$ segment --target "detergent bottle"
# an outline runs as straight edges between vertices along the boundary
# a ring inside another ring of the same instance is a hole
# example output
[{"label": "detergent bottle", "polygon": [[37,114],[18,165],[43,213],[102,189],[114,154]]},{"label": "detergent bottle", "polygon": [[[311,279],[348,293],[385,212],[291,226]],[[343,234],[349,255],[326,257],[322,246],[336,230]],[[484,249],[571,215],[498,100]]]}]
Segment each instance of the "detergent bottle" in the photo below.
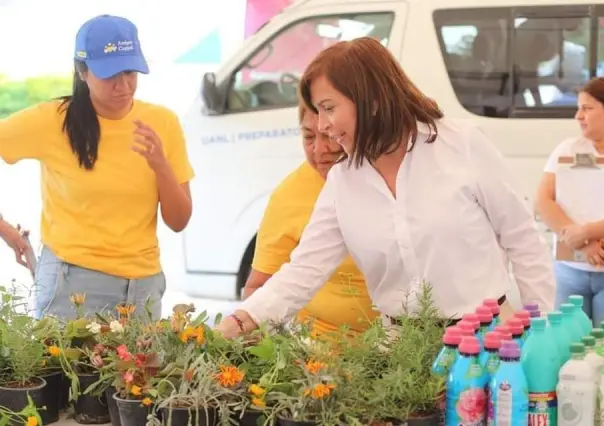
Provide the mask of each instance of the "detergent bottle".
[{"label": "detergent bottle", "polygon": [[593,327],[592,321],[589,318],[583,309],[584,298],[580,295],[570,295],[567,302],[575,306],[574,313],[575,317],[581,326],[583,332],[583,336],[588,335],[591,331]]},{"label": "detergent bottle", "polygon": [[505,325],[508,327],[512,334],[512,340],[517,342],[521,349],[524,343],[524,327],[519,319],[515,318],[510,318],[512,319],[507,320]]},{"label": "detergent bottle", "polygon": [[481,353],[479,357],[480,362],[487,375],[487,380],[489,380],[498,368],[499,362],[498,353],[502,343],[501,335],[498,332],[492,331],[485,334],[483,341],[483,345],[484,349]]},{"label": "detergent bottle", "polygon": [[518,319],[521,323],[523,327],[523,339],[525,342],[530,332],[531,316],[529,315],[531,315],[529,311],[523,310],[524,311],[519,311],[514,314],[514,318]]},{"label": "detergent bottle", "polygon": [[570,359],[570,346],[572,341],[567,329],[562,325],[562,318],[563,314],[559,311],[554,311],[547,314],[550,329],[553,335],[558,348],[559,353],[561,360],[561,364],[563,364]]},{"label": "detergent bottle", "polygon": [[558,426],[593,426],[596,413],[596,408],[597,388],[593,376],[593,368],[585,358],[586,353],[584,345],[579,343],[575,343],[571,345],[571,359],[565,363],[559,373],[559,382],[557,386],[557,391],[559,407],[558,422]]},{"label": "detergent bottle", "polygon": [[457,357],[458,353],[458,345],[460,344],[462,337],[460,329],[454,326],[447,328],[443,336],[443,346],[440,352],[434,362],[432,368],[433,373],[440,376],[446,376]]},{"label": "detergent bottle", "polygon": [[492,310],[491,311],[493,315],[492,328],[493,329],[501,323],[500,316],[500,307],[497,299],[485,299],[483,302],[483,306],[485,306]]},{"label": "detergent bottle", "polygon": [[493,320],[493,315],[489,307],[483,306],[479,306],[476,310],[476,315],[478,318],[480,323],[479,336],[483,338],[486,333],[493,330],[492,324]]},{"label": "detergent bottle", "polygon": [[580,343],[581,339],[583,336],[583,328],[575,316],[574,312],[575,306],[569,303],[565,303],[560,305],[560,310],[563,314],[563,318],[562,323],[571,337],[572,343]]}]

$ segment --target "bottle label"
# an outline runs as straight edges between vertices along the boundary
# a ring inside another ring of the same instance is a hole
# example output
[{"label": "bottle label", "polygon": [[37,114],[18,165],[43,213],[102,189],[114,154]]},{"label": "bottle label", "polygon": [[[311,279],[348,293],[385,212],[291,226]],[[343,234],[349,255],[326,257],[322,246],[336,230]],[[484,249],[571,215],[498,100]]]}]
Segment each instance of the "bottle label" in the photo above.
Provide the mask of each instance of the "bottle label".
[{"label": "bottle label", "polygon": [[474,357],[470,363],[467,370],[465,375],[466,379],[472,379],[481,377],[483,375],[484,371],[478,359],[479,358]]},{"label": "bottle label", "polygon": [[551,392],[529,393],[529,411],[528,416],[529,422],[529,426],[557,426],[557,406],[556,391]]},{"label": "bottle label", "polygon": [[488,358],[485,366],[487,371],[490,375],[494,375],[499,365],[499,356],[495,353],[491,353]]},{"label": "bottle label", "polygon": [[448,348],[447,348],[439,359],[438,362],[438,366],[442,368],[443,370],[448,371],[452,364],[455,358],[455,351]]},{"label": "bottle label", "polygon": [[499,385],[499,387],[495,396],[496,418],[495,423],[499,426],[514,426],[512,423],[512,403],[513,399],[512,392],[512,388],[510,384],[506,382],[504,382]]},{"label": "bottle label", "polygon": [[454,403],[453,412],[447,412],[447,426],[484,426],[486,418],[487,400],[485,389],[481,388],[470,388],[461,392]]}]

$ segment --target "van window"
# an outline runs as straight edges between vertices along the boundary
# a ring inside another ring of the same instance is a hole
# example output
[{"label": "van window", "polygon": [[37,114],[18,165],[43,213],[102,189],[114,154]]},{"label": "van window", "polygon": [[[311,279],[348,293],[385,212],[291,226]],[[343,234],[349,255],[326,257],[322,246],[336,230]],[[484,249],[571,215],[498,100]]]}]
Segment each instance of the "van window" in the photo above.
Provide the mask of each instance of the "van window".
[{"label": "van window", "polygon": [[550,118],[573,117],[576,108],[577,92],[592,76],[604,74],[604,55],[597,53],[591,40],[602,35],[602,23],[598,18],[599,12],[586,6],[562,6],[439,10],[434,12],[434,22],[449,79],[459,101],[465,109],[477,115],[500,118],[513,117],[533,117]]},{"label": "van window", "polygon": [[307,66],[320,51],[337,42],[366,36],[378,38],[383,44],[387,45],[394,17],[394,13],[368,13],[332,16],[315,17],[299,21],[285,28],[263,44],[234,74],[227,101],[227,112],[233,112],[290,107],[297,104],[297,90],[299,79]]}]

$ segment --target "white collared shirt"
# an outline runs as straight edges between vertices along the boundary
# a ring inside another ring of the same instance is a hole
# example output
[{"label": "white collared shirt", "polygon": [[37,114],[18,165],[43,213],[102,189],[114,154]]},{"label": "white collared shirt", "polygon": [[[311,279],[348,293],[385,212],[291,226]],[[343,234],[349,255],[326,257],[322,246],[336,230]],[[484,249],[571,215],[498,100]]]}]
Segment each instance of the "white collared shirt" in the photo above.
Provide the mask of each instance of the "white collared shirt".
[{"label": "white collared shirt", "polygon": [[395,199],[380,174],[367,161],[359,168],[342,163],[333,167],[298,246],[291,254],[291,259],[258,290],[239,306],[257,322],[287,320],[308,302],[349,252],[365,277],[369,293],[376,307],[383,315],[400,315],[406,297],[424,280],[432,286],[435,303],[446,318],[458,318],[480,305],[485,298],[499,298],[508,292],[511,282],[506,258],[510,259],[523,303],[538,303],[542,311],[552,310],[555,286],[551,257],[525,202],[511,186],[501,155],[481,131],[471,123],[444,118],[437,122],[438,136],[434,143],[425,143],[429,133],[428,126],[418,123],[420,133],[414,148],[405,157],[397,174]]}]

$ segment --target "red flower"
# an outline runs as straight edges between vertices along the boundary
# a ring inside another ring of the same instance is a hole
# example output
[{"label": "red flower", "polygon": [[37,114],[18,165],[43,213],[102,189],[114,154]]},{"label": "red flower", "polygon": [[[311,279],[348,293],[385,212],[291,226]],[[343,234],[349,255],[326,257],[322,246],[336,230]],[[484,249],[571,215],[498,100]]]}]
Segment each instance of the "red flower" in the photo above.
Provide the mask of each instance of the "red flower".
[{"label": "red flower", "polygon": [[132,356],[129,352],[127,348],[123,343],[116,348],[116,352],[117,352],[119,358],[124,361],[130,361],[132,360]]},{"label": "red flower", "polygon": [[137,353],[139,354],[135,354],[135,363],[136,367],[141,368],[145,365],[146,360],[146,356],[143,354]]}]

